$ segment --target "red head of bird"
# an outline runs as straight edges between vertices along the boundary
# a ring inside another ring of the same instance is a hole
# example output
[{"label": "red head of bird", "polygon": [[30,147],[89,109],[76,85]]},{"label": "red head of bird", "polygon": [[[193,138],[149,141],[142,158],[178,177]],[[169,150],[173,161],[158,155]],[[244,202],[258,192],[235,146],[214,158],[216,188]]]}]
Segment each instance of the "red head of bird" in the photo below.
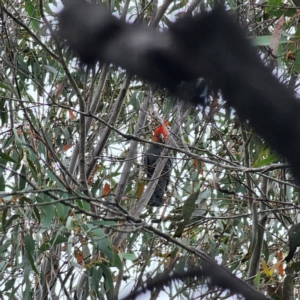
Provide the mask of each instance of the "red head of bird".
[{"label": "red head of bird", "polygon": [[166,128],[166,127],[170,126],[169,125],[168,121],[166,121],[164,122],[164,126],[162,125],[158,126],[155,130],[154,132],[153,141],[163,143],[167,140],[168,136],[168,132]]}]

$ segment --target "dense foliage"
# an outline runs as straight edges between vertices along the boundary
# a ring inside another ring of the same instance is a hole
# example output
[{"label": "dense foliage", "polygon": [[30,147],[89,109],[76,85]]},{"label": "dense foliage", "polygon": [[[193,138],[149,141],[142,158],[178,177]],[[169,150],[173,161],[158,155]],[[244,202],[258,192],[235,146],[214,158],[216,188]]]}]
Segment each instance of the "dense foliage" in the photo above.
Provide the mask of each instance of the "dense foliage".
[{"label": "dense foliage", "polygon": [[[157,90],[115,66],[98,64],[94,67],[82,66],[55,35],[57,23],[56,14],[63,5],[55,1],[30,0],[20,1],[1,1],[0,88],[0,221],[1,226],[0,265],[0,299],[117,299],[125,296],[158,274],[184,270],[192,265],[198,265],[200,260],[195,249],[205,252],[243,279],[274,299],[292,299],[299,287],[297,255],[289,265],[277,263],[287,254],[287,231],[290,225],[298,222],[299,191],[289,171],[288,164],[245,123],[240,122],[218,93],[210,92],[205,106],[197,107],[184,104],[165,90]],[[268,0],[268,2],[226,1],[227,8],[238,14],[241,26],[245,28],[267,66],[271,68],[278,78],[297,93],[300,63],[297,1]],[[187,13],[196,14],[214,7],[213,1],[176,1],[166,0],[162,3],[155,1],[110,1],[104,3],[113,14],[129,21],[167,29],[169,24]],[[173,160],[171,179],[163,208],[152,208],[146,205],[156,182],[147,180],[143,164],[143,156],[152,139],[153,130],[166,119],[171,124],[168,150],[164,154]],[[179,280],[164,288],[160,286],[145,297],[155,299],[164,296],[168,299],[225,299],[231,297],[227,292],[208,286],[205,281]]]}]

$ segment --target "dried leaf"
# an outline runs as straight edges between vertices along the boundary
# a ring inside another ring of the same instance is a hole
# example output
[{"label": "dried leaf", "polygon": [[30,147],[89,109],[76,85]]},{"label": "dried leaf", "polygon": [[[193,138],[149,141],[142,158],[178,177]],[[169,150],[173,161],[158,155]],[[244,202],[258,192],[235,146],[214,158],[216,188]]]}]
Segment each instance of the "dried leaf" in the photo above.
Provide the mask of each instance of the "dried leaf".
[{"label": "dried leaf", "polygon": [[271,275],[273,274],[275,270],[279,269],[280,265],[282,265],[282,261],[278,261],[277,263],[273,265],[270,269]]},{"label": "dried leaf", "polygon": [[282,277],[284,275],[283,264],[282,265],[283,258],[283,254],[282,250],[280,250],[278,255],[278,259],[280,263],[279,268],[279,273]]},{"label": "dried leaf", "polygon": [[293,51],[287,51],[285,58],[286,56],[286,60],[296,60],[296,58],[297,54]]},{"label": "dried leaf", "polygon": [[87,181],[87,183],[89,186],[93,184],[93,176],[90,176]]},{"label": "dried leaf", "polygon": [[104,186],[103,190],[103,194],[106,195],[110,194],[111,190],[110,184],[109,183],[105,183]]},{"label": "dried leaf", "polygon": [[82,266],[84,265],[83,256],[83,252],[79,250],[78,249],[76,255],[77,263]]},{"label": "dried leaf", "polygon": [[55,97],[58,98],[61,96],[64,86],[64,83],[61,83],[57,84],[56,88],[57,88],[56,92]]},{"label": "dried leaf", "polygon": [[194,165],[195,169],[197,169],[202,176],[204,176],[204,172],[203,168],[204,164],[203,161],[195,158],[194,161]]},{"label": "dried leaf", "polygon": [[270,43],[269,47],[272,55],[271,54],[271,58],[275,59],[278,54],[278,49],[281,37],[283,25],[284,25],[284,15],[282,15],[279,19],[277,23],[274,28],[270,42]]},{"label": "dried leaf", "polygon": [[70,149],[71,147],[71,145],[69,144],[67,144],[63,146],[63,150],[66,151]]},{"label": "dried leaf", "polygon": [[270,270],[267,265],[266,261],[262,258],[261,261],[263,270],[267,276],[271,277],[273,273],[274,272]]},{"label": "dried leaf", "polygon": [[144,190],[146,183],[144,180],[143,182],[139,182],[138,185],[137,192],[136,190],[136,195],[137,199],[140,199],[144,191]]},{"label": "dried leaf", "polygon": [[199,196],[200,190],[200,189],[195,192],[189,195],[189,196],[186,200],[183,205],[182,212],[182,216],[184,221],[188,222],[190,219],[196,207],[195,201],[196,202]]},{"label": "dried leaf", "polygon": [[73,121],[76,117],[73,110],[69,109],[69,113],[71,121],[72,119]]}]

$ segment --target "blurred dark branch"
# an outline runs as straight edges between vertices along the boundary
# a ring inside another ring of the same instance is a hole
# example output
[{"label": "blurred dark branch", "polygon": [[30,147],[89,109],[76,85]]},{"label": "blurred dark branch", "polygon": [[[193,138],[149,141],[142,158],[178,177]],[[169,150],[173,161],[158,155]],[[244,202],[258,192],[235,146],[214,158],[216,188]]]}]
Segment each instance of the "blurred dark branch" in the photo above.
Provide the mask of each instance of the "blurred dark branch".
[{"label": "blurred dark branch", "polygon": [[[148,28],[135,24],[128,24],[112,16],[101,6],[90,5],[78,0],[75,5],[73,0],[64,8],[59,17],[59,35],[78,56],[83,62],[91,65],[98,61],[114,64],[147,81],[169,89],[173,93],[185,100],[190,100],[181,88],[182,82],[194,81],[201,76],[213,83],[214,87],[221,90],[229,105],[235,109],[242,120],[250,123],[259,134],[274,148],[288,160],[292,167],[292,171],[296,178],[300,180],[300,120],[299,116],[300,104],[290,91],[273,76],[270,70],[265,67],[251,44],[237,24],[232,15],[221,8],[194,17],[186,16],[170,26],[168,31],[160,32],[152,28]],[[152,289],[173,280],[196,276],[209,278],[212,284],[224,289],[228,289],[234,293],[243,295],[247,299],[265,299],[267,298],[209,258],[205,253],[200,254],[203,262],[200,268],[192,269],[185,273],[175,274],[163,278],[159,278],[146,287]],[[176,240],[166,235],[166,239],[176,244]],[[132,295],[125,299],[130,299],[136,295]],[[161,236],[165,234],[155,232]],[[151,231],[156,232],[153,227]]]},{"label": "blurred dark branch", "polygon": [[113,63],[126,69],[129,73],[134,74],[145,80],[166,88],[182,97],[186,98],[179,87],[182,82],[204,77],[213,82],[214,86],[220,89],[229,105],[235,108],[240,118],[250,123],[258,133],[291,163],[294,175],[300,179],[300,119],[298,115],[300,108],[300,103],[284,85],[279,82],[263,64],[249,40],[245,38],[244,34],[235,21],[233,16],[226,12],[221,7],[194,17],[184,17],[170,26],[170,30],[162,32],[135,24],[128,24],[108,14],[104,7],[100,6],[90,5],[78,0],[76,5],[73,0],[61,13],[59,17],[60,30],[59,35],[81,59],[84,63],[93,64],[99,60],[103,62]]},{"label": "blurred dark branch", "polygon": [[58,60],[58,56],[51,51],[48,46],[44,44],[36,34],[25,24],[21,21],[22,19],[21,17],[17,17],[15,16],[10,12],[7,9],[3,4],[1,0],[0,2],[0,6],[1,10],[2,11],[12,19],[20,26],[27,31],[30,36],[42,47],[44,51],[45,51],[52,57],[56,60]]},{"label": "blurred dark branch", "polygon": [[229,290],[233,293],[241,295],[247,300],[257,299],[258,300],[265,300],[270,298],[265,296],[255,289],[240,279],[238,278],[227,269],[221,265],[219,265],[205,253],[187,245],[182,243],[148,224],[144,224],[144,228],[179,246],[198,257],[202,258],[201,267],[196,267],[190,266],[189,270],[185,272],[175,272],[171,275],[166,275],[158,276],[151,281],[146,286],[142,286],[139,290],[127,296],[123,300],[135,299],[139,295],[147,290],[151,290],[162,287],[170,282],[174,280],[184,280],[188,278],[192,279],[196,277],[197,279],[206,278],[209,285],[215,286],[225,290]]}]

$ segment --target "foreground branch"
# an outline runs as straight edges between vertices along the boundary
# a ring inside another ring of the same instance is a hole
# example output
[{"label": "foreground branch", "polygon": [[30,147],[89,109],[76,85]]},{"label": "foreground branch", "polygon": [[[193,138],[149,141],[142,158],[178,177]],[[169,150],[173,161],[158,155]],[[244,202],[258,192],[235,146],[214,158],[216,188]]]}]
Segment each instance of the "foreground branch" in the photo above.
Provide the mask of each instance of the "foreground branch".
[{"label": "foreground branch", "polygon": [[176,272],[172,275],[166,276],[167,275],[158,276],[152,280],[147,285],[142,287],[137,291],[132,293],[123,299],[124,300],[136,299],[136,297],[148,290],[152,291],[156,288],[161,288],[166,285],[175,280],[179,280],[183,281],[187,279],[200,279],[204,278],[208,279],[208,284],[220,288],[227,289],[231,292],[243,296],[245,300],[265,300],[269,299],[243,281],[239,280],[231,273],[227,269],[221,268],[218,264],[210,262],[208,263],[203,263],[201,268],[195,268],[185,272]]},{"label": "foreground branch", "polygon": [[85,63],[92,64],[99,60],[103,62],[113,63],[120,66],[143,79],[167,88],[180,96],[185,96],[180,84],[184,81],[194,80],[200,77],[204,77],[212,81],[215,86],[221,89],[224,97],[231,106],[235,108],[240,118],[251,123],[257,132],[292,164],[294,175],[300,180],[300,120],[298,116],[300,109],[300,103],[294,97],[271,73],[263,64],[254,49],[232,17],[221,8],[193,17],[184,17],[172,25],[168,31],[162,32],[135,24],[128,24],[108,14],[104,7],[99,5],[93,5],[77,0],[75,5],[74,0],[59,14],[60,35],[81,59]]}]

